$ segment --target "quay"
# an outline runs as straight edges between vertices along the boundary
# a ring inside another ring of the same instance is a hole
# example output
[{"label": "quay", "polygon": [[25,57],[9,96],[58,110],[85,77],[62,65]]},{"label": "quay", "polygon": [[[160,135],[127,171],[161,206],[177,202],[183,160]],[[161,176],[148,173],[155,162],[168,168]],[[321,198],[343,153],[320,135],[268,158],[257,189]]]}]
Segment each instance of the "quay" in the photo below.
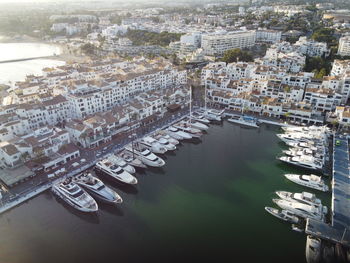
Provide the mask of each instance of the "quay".
[{"label": "quay", "polygon": [[[270,120],[259,117],[248,115],[247,115],[255,118],[259,121],[257,122],[268,124],[274,125],[282,127],[294,127],[294,126],[287,123],[276,121],[278,120]],[[224,115],[225,117],[238,118],[242,116],[242,114],[238,114],[225,112]]]},{"label": "quay", "polygon": [[307,220],[305,232],[308,234],[330,242],[335,244],[343,257],[345,255],[344,251],[339,250],[339,245],[348,250],[350,247],[350,233],[349,229],[350,223],[350,190],[349,155],[349,145],[347,136],[337,135],[333,135],[333,148],[332,191],[331,223],[329,224],[311,219]]}]

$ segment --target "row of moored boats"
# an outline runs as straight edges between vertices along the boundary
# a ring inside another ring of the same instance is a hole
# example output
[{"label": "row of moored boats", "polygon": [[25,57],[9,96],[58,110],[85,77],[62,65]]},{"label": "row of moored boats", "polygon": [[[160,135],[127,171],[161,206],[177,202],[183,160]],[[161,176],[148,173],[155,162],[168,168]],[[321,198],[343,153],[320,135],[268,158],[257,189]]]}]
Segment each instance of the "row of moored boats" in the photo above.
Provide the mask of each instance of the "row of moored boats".
[{"label": "row of moored boats", "polygon": [[[283,127],[284,133],[276,135],[289,146],[289,149],[283,151],[284,156],[277,157],[279,160],[288,164],[316,172],[323,171],[327,158],[327,144],[330,133],[329,129],[325,127],[309,126],[311,127]],[[278,218],[293,224],[292,228],[298,231],[302,231],[301,227],[307,218],[324,221],[327,213],[327,207],[322,205],[321,200],[317,198],[314,194],[308,192],[294,193],[283,191],[277,191],[276,194],[279,198],[274,198],[273,201],[280,209],[269,207],[265,207],[266,211]],[[313,174],[308,175],[290,174],[284,174],[285,178],[299,185],[324,192],[328,191],[328,186],[322,178],[323,177]]]},{"label": "row of moored boats", "polygon": [[[164,154],[169,151],[175,151],[181,140],[188,140],[201,137],[208,128],[209,121],[220,121],[222,112],[214,110],[203,112],[197,112],[166,128],[153,133],[126,145],[122,151],[109,155],[103,159],[98,161],[95,166],[95,173],[109,181],[126,185],[135,185],[139,182],[135,176],[136,169],[144,169],[148,167],[161,167],[165,165],[165,161],[157,154]],[[90,172],[85,172],[74,177],[70,177],[60,182],[53,185],[52,192],[74,208],[84,212],[94,212],[98,210],[97,200],[113,204],[122,203],[122,198],[113,190],[106,185],[97,177]]]}]

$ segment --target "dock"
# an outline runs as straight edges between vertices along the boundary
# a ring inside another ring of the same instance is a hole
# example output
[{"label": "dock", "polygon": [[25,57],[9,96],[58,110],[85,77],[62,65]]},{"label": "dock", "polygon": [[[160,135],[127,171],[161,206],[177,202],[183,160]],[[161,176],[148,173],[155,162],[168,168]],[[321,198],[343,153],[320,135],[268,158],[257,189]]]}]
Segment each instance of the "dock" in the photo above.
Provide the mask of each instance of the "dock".
[{"label": "dock", "polygon": [[349,157],[349,145],[347,136],[337,135],[333,135],[333,148],[332,193],[331,222],[329,224],[315,220],[309,219],[307,221],[305,233],[329,241],[333,243],[340,244],[346,248],[350,248],[350,233],[349,229],[350,223],[350,180]]}]

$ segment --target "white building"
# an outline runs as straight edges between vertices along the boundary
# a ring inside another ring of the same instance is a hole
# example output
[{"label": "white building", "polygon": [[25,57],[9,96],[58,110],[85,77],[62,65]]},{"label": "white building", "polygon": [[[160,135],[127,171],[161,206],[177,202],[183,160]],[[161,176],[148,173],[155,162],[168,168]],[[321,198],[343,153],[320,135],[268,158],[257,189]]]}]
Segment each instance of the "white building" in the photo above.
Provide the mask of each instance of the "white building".
[{"label": "white building", "polygon": [[329,56],[330,52],[330,48],[328,50],[327,43],[323,42],[319,42],[311,40],[308,40],[307,37],[300,37],[299,39],[294,45],[299,53],[312,57],[320,57],[325,56],[325,57]]},{"label": "white building", "polygon": [[212,34],[202,35],[202,48],[206,55],[215,56],[220,56],[224,54],[224,52],[231,49],[240,48],[240,49],[253,46],[255,43],[256,35],[255,31],[234,31],[230,32],[219,32]]},{"label": "white building", "polygon": [[341,37],[339,40],[338,54],[341,56],[350,56],[350,36],[343,36],[345,37]]},{"label": "white building", "polygon": [[194,33],[189,33],[181,36],[180,41],[180,43],[184,45],[188,44],[197,47],[195,48],[199,48],[201,45],[201,43],[202,33],[198,32],[192,32]]},{"label": "white building", "polygon": [[280,42],[282,33],[281,31],[272,30],[264,29],[260,29],[256,31],[256,41],[258,42],[275,43]]}]

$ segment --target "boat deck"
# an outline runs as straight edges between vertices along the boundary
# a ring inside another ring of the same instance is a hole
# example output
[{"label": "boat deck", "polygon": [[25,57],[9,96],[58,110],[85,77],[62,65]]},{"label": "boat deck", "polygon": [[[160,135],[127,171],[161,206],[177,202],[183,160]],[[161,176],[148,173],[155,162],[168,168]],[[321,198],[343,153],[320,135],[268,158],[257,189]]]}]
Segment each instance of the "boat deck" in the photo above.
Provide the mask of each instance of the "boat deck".
[{"label": "boat deck", "polygon": [[[333,141],[333,164],[332,195],[332,219],[331,224],[324,223],[309,219],[306,226],[306,233],[341,244],[350,248],[350,233],[349,229],[350,223],[350,180],[349,157],[349,148],[348,139],[339,135],[335,135]],[[340,145],[336,146],[336,141],[340,141]]]}]

